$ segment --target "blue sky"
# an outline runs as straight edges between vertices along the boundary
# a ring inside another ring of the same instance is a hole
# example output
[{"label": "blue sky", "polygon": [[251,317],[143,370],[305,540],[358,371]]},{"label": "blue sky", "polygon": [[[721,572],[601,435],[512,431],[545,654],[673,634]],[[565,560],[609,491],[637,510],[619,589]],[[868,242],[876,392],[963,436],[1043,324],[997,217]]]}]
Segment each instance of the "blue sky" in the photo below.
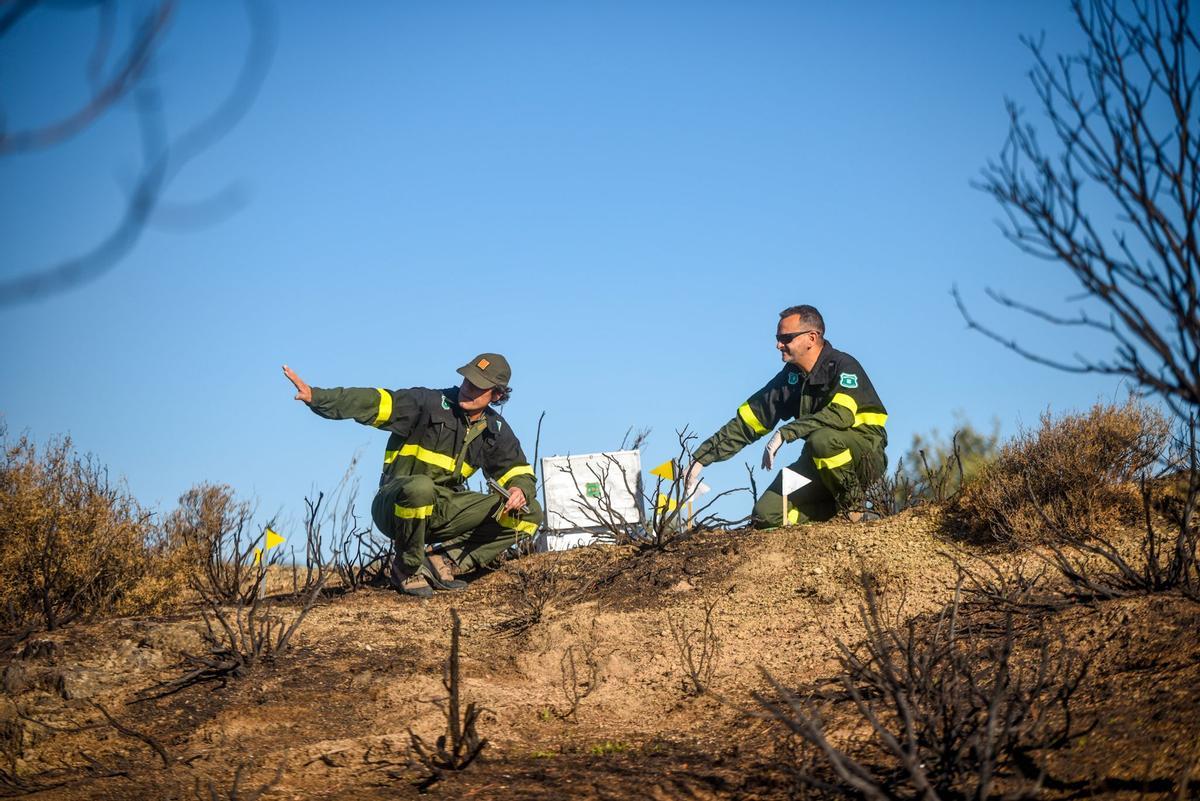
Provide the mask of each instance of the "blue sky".
[{"label": "blue sky", "polygon": [[[513,364],[515,393],[504,413],[532,456],[536,421],[545,410],[541,455],[614,449],[629,426],[653,429],[642,463],[650,467],[674,454],[674,430],[687,424],[706,437],[780,367],[772,333],[781,307],[808,302],[823,310],[831,343],[859,357],[888,408],[892,465],[918,432],[952,428],[956,409],[983,427],[995,416],[1007,435],[1051,408],[1061,412],[1124,396],[1116,380],[1073,376],[1028,363],[966,329],[948,292],[957,283],[978,317],[1053,355],[1105,354],[1106,343],[1078,339],[1000,310],[982,295],[988,285],[1058,310],[1075,290],[1062,269],[1024,257],[998,233],[996,204],[969,185],[1006,137],[1005,95],[1034,106],[1026,75],[1033,59],[1017,37],[1044,31],[1050,52],[1074,51],[1080,43],[1067,3],[479,2],[280,3],[274,7],[276,45],[268,76],[252,109],[233,132],[184,168],[165,197],[188,203],[235,185],[246,202],[234,215],[193,231],[153,226],[113,270],[64,294],[0,310],[0,409],[11,434],[68,435],[124,477],[142,502],[165,510],[196,481],[227,482],[268,512],[298,513],[311,487],[330,488],[361,449],[365,505],[385,436],[352,423],[322,421],[297,403],[278,366],[286,362],[317,386],[447,386],[458,382],[453,369],[480,351],[503,351]],[[0,158],[0,280],[83,251],[113,225],[138,158],[135,115],[123,106],[62,146]],[[94,16],[39,9],[0,40],[0,102],[11,129],[26,128],[58,118],[85,97]],[[169,125],[176,134],[211,110],[231,85],[247,38],[246,17],[233,2],[183,3],[157,65]],[[755,447],[704,474],[717,490],[745,484],[743,462],[760,460]],[[721,506],[732,517],[749,510],[745,499]],[[138,3],[121,4],[124,36]]]}]

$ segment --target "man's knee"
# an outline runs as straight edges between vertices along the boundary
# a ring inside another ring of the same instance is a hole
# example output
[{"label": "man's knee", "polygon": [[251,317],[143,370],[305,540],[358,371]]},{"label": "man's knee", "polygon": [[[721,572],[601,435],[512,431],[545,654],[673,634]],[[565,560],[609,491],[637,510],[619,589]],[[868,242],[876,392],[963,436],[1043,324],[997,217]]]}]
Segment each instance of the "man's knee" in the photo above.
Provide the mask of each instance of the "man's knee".
[{"label": "man's knee", "polygon": [[396,480],[402,482],[397,493],[397,502],[406,501],[408,505],[412,506],[432,504],[436,497],[435,484],[429,476],[423,475],[413,475]]},{"label": "man's knee", "polygon": [[814,460],[820,466],[819,460],[826,459],[837,455],[848,449],[842,433],[832,429],[822,428],[813,432],[806,438],[806,442],[809,446]]},{"label": "man's knee", "polygon": [[380,487],[372,504],[372,517],[377,527],[382,531],[391,535],[395,524],[399,521],[418,519],[425,519],[431,516],[433,505],[436,499],[435,485],[430,477],[423,475],[397,477]]},{"label": "man's knee", "polygon": [[753,526],[760,529],[769,528],[775,528],[783,525],[782,518],[782,497],[774,492],[766,492],[758,500],[752,509],[751,520]]}]

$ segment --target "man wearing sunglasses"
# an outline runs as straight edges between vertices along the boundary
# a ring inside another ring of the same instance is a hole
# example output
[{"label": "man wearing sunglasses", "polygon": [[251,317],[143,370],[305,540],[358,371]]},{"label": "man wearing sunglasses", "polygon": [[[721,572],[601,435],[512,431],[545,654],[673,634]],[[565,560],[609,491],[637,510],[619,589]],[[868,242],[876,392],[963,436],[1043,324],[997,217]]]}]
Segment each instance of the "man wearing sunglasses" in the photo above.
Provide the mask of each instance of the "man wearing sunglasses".
[{"label": "man wearing sunglasses", "polygon": [[741,405],[732,419],[696,449],[686,475],[686,492],[690,495],[704,466],[731,458],[749,444],[771,432],[782,420],[792,419],[772,434],[763,453],[762,467],[771,471],[782,443],[805,440],[799,459],[787,468],[809,479],[809,483],[788,494],[788,520],[783,520],[782,475],[777,476],[753,508],[752,521],[761,528],[831,519],[840,514],[852,520],[861,519],[864,504],[863,490],[881,476],[886,468],[886,411],[865,371],[854,357],[836,349],[824,339],[825,326],[820,312],[810,305],[798,305],[781,311],[775,342],[785,366],[773,379]]},{"label": "man wearing sunglasses", "polygon": [[[535,535],[541,515],[533,472],[514,433],[491,404],[502,405],[510,396],[511,367],[501,354],[483,353],[456,370],[464,378],[460,386],[446,389],[322,388],[309,386],[285,364],[282,371],[296,388],[296,399],[305,402],[314,413],[329,419],[350,419],[389,432],[379,487],[371,508],[375,525],[395,542],[395,557],[391,566],[392,585],[402,593],[428,598],[435,590],[461,590],[467,583],[453,578],[456,572],[466,572],[488,564],[520,538]],[[464,482],[479,469],[508,493],[507,497],[468,491]]]}]

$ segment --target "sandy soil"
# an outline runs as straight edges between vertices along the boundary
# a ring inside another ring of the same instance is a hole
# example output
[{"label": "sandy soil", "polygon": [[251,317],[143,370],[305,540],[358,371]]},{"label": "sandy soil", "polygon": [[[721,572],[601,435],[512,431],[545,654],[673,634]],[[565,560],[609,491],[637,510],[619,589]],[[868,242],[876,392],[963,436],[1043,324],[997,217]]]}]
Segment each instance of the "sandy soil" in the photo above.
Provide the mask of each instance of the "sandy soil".
[{"label": "sandy soil", "polygon": [[[411,760],[410,730],[431,743],[444,731],[442,669],[448,652],[451,606],[462,615],[462,698],[482,708],[477,730],[489,743],[477,763],[430,786],[426,794],[436,798],[790,798],[796,794],[769,723],[753,716],[752,693],[766,688],[763,669],[793,688],[819,680],[834,671],[832,640],[859,640],[863,571],[896,620],[939,609],[948,601],[956,578],[954,559],[972,559],[982,551],[939,538],[934,518],[917,512],[878,522],[707,534],[656,555],[609,547],[529,557],[475,580],[467,591],[419,601],[377,588],[328,598],[310,613],[285,656],[225,685],[205,683],[156,700],[132,702],[138,692],[179,674],[180,653],[202,650],[199,616],[105,621],[35,637],[4,657],[0,736],[12,772],[43,789],[35,798],[225,798],[248,797],[279,774],[265,798],[416,798],[425,770]],[[1186,770],[1200,759],[1200,604],[1164,595],[1073,607],[1047,616],[1044,623],[1088,656],[1090,666],[1077,711],[1095,722],[1088,736],[1053,757],[1048,793],[1060,797],[1187,797]],[[699,648],[706,612],[710,612],[713,661],[708,694],[696,694],[679,648],[681,631]],[[529,612],[539,592],[552,596],[535,623]],[[105,723],[99,703],[127,732]],[[988,557],[1004,566],[1012,557],[993,551]],[[135,731],[163,748],[164,759]],[[0,795],[25,792],[0,784]]]}]

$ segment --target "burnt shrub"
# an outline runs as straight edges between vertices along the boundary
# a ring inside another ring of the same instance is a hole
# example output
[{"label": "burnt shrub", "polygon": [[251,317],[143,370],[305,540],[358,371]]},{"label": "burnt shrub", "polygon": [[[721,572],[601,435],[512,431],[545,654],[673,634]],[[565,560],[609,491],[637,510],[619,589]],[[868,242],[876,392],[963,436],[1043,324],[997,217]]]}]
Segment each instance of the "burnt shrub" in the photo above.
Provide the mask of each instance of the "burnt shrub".
[{"label": "burnt shrub", "polygon": [[143,510],[121,482],[111,481],[108,471],[94,457],[77,455],[69,438],[50,440],[42,450],[25,435],[13,443],[0,431],[4,451],[0,465],[0,629],[24,635],[38,629],[54,629],[82,617],[158,611],[173,601],[181,586],[169,545],[157,535],[148,512]]},{"label": "burnt shrub", "polygon": [[978,472],[946,506],[945,523],[956,532],[979,538],[991,538],[1014,544],[1035,544],[1049,535],[1070,539],[1087,539],[1118,525],[1135,523],[1143,510],[1137,480],[1153,467],[1164,451],[1170,431],[1169,421],[1156,409],[1132,399],[1124,404],[1098,404],[1086,413],[1055,417],[1045,412],[1036,430],[1025,430],[1003,445],[997,458]]}]

